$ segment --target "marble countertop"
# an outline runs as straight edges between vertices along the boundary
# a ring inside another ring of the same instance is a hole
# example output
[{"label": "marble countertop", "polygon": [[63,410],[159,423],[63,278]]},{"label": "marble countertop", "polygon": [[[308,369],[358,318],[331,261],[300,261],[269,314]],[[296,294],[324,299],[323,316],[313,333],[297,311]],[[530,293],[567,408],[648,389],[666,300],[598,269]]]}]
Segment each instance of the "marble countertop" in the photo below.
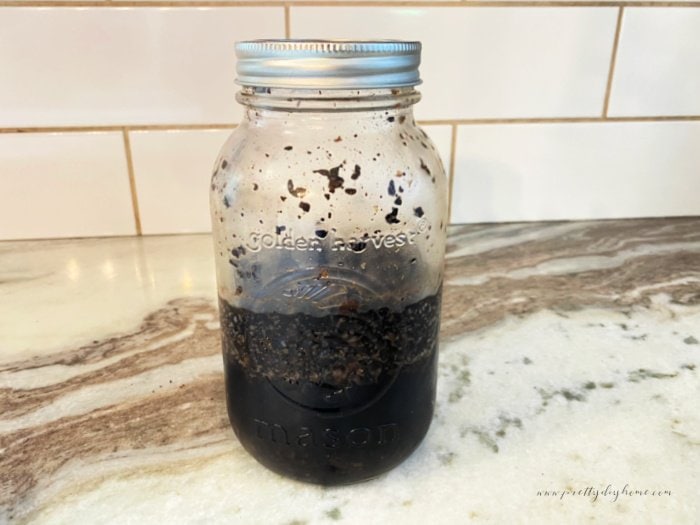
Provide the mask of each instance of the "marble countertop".
[{"label": "marble countertop", "polygon": [[450,231],[443,313],[437,411],[426,440],[402,466],[373,481],[348,487],[324,488],[287,480],[264,469],[242,450],[229,426],[225,411],[211,242],[207,235],[0,243],[0,523],[67,524],[300,524],[629,523],[700,523],[700,219],[665,219],[453,227]]}]

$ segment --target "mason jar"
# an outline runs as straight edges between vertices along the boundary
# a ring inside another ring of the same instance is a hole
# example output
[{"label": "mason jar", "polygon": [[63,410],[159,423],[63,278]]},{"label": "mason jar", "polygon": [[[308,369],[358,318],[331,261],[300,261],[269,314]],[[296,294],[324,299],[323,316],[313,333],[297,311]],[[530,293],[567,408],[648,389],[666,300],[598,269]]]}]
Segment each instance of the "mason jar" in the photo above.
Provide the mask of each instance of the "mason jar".
[{"label": "mason jar", "polygon": [[236,98],[245,109],[242,121],[220,151],[211,180],[211,201],[228,416],[241,445],[260,463],[279,473],[305,481],[329,485],[355,482],[376,476],[399,464],[420,444],[429,427],[434,408],[441,291],[447,222],[447,186],[444,168],[432,141],[414,120],[412,107],[418,100],[420,42],[267,40],[237,43],[237,81],[242,87]]}]

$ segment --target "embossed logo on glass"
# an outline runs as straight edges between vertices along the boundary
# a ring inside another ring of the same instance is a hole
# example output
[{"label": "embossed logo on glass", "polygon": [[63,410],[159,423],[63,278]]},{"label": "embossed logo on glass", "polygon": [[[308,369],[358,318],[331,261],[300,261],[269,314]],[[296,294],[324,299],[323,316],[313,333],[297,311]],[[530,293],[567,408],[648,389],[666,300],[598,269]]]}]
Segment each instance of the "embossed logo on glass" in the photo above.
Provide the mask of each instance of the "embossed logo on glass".
[{"label": "embossed logo on glass", "polygon": [[320,252],[326,249],[333,252],[340,252],[349,251],[357,253],[363,253],[369,249],[396,248],[415,244],[416,237],[425,232],[429,226],[428,220],[424,216],[416,222],[415,228],[404,232],[398,232],[386,233],[379,231],[359,237],[350,237],[346,238],[338,237],[328,240],[328,231],[319,229],[314,236],[297,235],[292,229],[281,231],[277,234],[253,232],[249,235],[245,247],[252,252],[258,252],[264,249],[271,249]]},{"label": "embossed logo on glass", "polygon": [[[315,334],[317,344],[328,348],[337,355],[354,355],[359,349],[364,353],[371,344],[372,340],[362,341],[363,334],[373,334],[377,331],[368,324],[372,321],[358,311],[359,305],[377,300],[381,294],[387,292],[382,284],[371,281],[362,274],[342,268],[326,268],[281,276],[265,286],[263,294],[268,302],[275,297],[279,300],[291,299],[304,301],[309,309],[315,311],[320,315],[333,312],[338,319],[351,320],[356,337],[341,337],[333,331]],[[348,367],[371,367],[371,363],[348,362],[343,364],[343,369],[338,371],[338,376],[363,371],[367,377],[373,374],[371,381],[346,384],[316,383],[307,381],[296,383],[281,379],[268,379],[277,392],[291,403],[299,407],[333,415],[342,415],[363,410],[381,398],[391,386],[399,371],[394,367],[385,368],[375,363],[376,370],[348,370]],[[356,373],[359,378],[363,373]]]}]

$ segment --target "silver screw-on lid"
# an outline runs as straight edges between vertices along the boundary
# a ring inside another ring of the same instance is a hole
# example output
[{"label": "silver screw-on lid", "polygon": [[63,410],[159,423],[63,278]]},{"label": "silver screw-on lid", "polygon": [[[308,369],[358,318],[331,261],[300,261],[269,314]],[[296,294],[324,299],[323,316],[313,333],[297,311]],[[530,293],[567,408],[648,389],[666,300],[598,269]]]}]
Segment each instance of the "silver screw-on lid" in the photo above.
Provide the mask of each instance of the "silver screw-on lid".
[{"label": "silver screw-on lid", "polygon": [[237,59],[237,83],[246,86],[279,88],[342,89],[369,88],[393,88],[414,86],[420,83],[418,67],[420,63],[421,43],[413,41],[379,40],[371,41],[324,40],[256,40],[237,42],[235,47]]}]

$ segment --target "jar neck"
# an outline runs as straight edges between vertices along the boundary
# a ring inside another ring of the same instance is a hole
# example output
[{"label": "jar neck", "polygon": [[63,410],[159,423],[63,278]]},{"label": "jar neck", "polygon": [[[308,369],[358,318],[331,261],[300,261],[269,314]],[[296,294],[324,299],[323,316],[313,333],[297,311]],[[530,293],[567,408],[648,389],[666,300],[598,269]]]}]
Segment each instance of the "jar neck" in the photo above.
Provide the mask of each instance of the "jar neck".
[{"label": "jar neck", "polygon": [[383,111],[390,110],[405,110],[410,113],[412,105],[420,100],[420,94],[413,87],[374,89],[297,89],[244,86],[236,96],[237,101],[243,105],[255,110],[281,111],[288,113],[318,112],[323,113]]}]

